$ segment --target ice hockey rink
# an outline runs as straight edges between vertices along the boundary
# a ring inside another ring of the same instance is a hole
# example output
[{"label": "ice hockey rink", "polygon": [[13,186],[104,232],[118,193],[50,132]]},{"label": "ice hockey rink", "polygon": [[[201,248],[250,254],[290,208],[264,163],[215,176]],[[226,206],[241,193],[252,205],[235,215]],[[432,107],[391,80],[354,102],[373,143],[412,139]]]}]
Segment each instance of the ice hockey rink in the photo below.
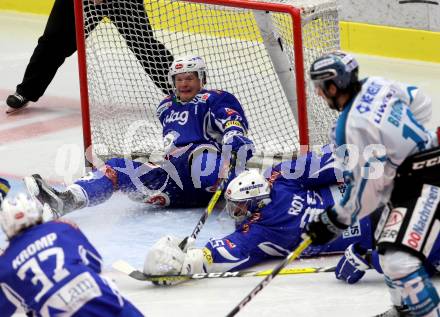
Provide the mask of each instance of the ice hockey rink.
[{"label": "ice hockey rink", "polygon": [[[22,177],[36,172],[56,183],[69,183],[83,174],[81,118],[76,54],[67,60],[60,70],[44,96],[40,101],[18,114],[9,116],[5,114],[5,100],[7,95],[14,92],[16,86],[21,80],[29,58],[45,25],[45,16],[0,12],[0,158],[0,176],[7,178],[12,184],[12,196],[23,190]],[[106,264],[106,274],[112,277],[123,293],[147,316],[224,316],[260,282],[260,277],[195,280],[172,287],[156,287],[146,282],[138,282],[112,270],[110,265],[120,258],[139,268],[149,247],[163,235],[170,234],[183,237],[191,233],[203,210],[154,210],[135,203],[116,193],[107,203],[97,207],[88,208],[72,213],[69,218],[75,220],[103,256]],[[239,316],[360,316],[372,316],[388,309],[390,304],[387,291],[380,275],[370,270],[361,282],[350,286],[335,279],[333,273],[325,273],[278,276],[240,312]],[[428,127],[433,128],[440,125],[440,64],[383,58],[355,54],[361,65],[361,76],[378,75],[413,84],[422,88],[433,99],[433,117]],[[203,228],[197,243],[200,247],[211,237],[219,237],[232,231],[232,223],[217,211]],[[335,258],[295,261],[292,266],[327,266],[335,262]],[[256,270],[272,268],[277,262],[271,262],[252,269]],[[4,236],[0,234],[0,246],[5,244]],[[440,287],[440,280],[435,280],[436,286]]]}]

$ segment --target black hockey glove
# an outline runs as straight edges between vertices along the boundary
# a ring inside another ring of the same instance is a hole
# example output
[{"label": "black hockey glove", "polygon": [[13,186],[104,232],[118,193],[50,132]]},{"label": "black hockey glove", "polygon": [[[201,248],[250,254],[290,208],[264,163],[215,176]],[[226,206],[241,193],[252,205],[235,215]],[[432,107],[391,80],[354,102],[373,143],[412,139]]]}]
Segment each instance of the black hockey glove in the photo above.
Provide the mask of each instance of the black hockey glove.
[{"label": "black hockey glove", "polygon": [[337,238],[348,226],[337,221],[336,218],[336,212],[330,207],[319,214],[312,220],[306,225],[305,233],[312,239],[312,245],[322,245],[327,243]]}]

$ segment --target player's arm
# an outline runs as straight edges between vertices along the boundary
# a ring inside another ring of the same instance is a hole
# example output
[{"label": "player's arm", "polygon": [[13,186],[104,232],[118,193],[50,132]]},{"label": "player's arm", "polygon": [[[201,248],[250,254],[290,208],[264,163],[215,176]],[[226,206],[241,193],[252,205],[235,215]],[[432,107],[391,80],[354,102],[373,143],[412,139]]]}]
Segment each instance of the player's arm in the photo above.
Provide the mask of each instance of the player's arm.
[{"label": "player's arm", "polygon": [[216,96],[211,107],[210,114],[211,126],[219,132],[222,136],[222,144],[230,146],[232,151],[238,153],[240,158],[242,152],[246,162],[252,155],[255,150],[253,142],[247,137],[248,123],[244,111],[239,102],[232,94],[225,92],[220,92],[220,96]]},{"label": "player's arm", "polygon": [[416,120],[422,124],[428,123],[432,116],[432,101],[430,97],[425,94],[422,90],[415,86],[409,86],[405,84],[397,82],[393,82],[393,86],[400,90],[401,97],[408,105]]}]

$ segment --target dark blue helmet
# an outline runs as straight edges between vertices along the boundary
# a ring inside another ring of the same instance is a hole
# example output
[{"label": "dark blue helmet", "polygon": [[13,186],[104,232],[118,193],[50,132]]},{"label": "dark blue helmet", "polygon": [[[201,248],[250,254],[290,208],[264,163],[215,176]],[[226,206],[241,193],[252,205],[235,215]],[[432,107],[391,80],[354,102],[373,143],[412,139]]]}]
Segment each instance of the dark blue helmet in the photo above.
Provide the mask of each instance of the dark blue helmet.
[{"label": "dark blue helmet", "polygon": [[329,81],[335,84],[340,90],[346,90],[354,83],[358,82],[358,64],[352,55],[339,51],[328,53],[320,57],[313,62],[310,68],[310,76],[313,82],[318,86],[325,89],[325,83]]}]

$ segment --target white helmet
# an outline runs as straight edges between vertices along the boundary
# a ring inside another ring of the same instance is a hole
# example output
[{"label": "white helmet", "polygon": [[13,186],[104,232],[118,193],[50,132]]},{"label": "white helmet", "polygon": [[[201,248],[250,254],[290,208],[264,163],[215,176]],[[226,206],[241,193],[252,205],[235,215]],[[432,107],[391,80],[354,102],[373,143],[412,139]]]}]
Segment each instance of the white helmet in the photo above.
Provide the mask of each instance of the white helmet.
[{"label": "white helmet", "polygon": [[192,72],[197,72],[198,77],[201,81],[202,85],[206,84],[206,65],[204,61],[201,57],[194,55],[178,57],[172,62],[168,75],[168,80],[170,85],[175,88],[174,80],[174,76],[178,74]]},{"label": "white helmet", "polygon": [[247,170],[240,174],[230,182],[225,192],[226,206],[226,210],[230,216],[238,222],[240,222],[251,215],[257,208],[261,208],[263,204],[267,204],[270,200],[270,186],[268,181],[256,170]]},{"label": "white helmet", "polygon": [[0,216],[0,225],[2,229],[9,238],[11,238],[22,230],[41,222],[43,218],[43,207],[40,202],[24,194],[20,194],[14,199],[5,199],[1,205]]}]

